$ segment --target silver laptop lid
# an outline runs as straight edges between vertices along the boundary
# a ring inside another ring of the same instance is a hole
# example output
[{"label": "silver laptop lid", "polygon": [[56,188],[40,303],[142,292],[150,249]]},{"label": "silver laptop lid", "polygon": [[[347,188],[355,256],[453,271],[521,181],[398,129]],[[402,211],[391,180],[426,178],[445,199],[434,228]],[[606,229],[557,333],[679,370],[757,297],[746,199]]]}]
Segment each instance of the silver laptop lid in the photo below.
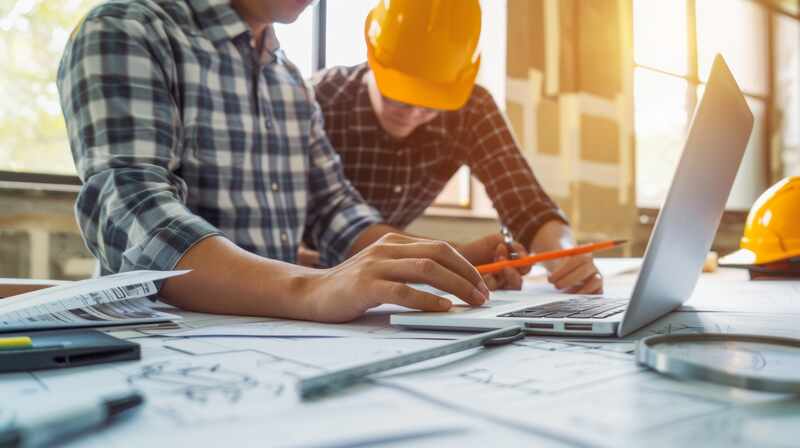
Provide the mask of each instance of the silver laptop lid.
[{"label": "silver laptop lid", "polygon": [[753,127],[753,116],[736,82],[722,57],[718,54],[714,61],[704,95],[695,112],[681,157],[664,204],[658,217],[645,254],[641,271],[634,288],[631,300],[618,331],[620,337],[627,335],[678,307],[689,298],[697,282],[706,256],[711,246]]}]

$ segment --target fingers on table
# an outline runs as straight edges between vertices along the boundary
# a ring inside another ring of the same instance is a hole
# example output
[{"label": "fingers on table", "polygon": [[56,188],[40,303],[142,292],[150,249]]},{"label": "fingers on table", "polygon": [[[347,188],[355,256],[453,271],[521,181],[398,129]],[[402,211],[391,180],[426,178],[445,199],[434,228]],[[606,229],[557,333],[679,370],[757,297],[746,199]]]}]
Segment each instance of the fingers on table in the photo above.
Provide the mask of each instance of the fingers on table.
[{"label": "fingers on table", "polygon": [[384,244],[375,249],[382,258],[395,259],[431,259],[443,267],[465,279],[478,289],[488,294],[488,289],[477,269],[473,266],[451,246],[444,241],[416,240],[416,242],[403,244]]},{"label": "fingers on table", "polygon": [[591,257],[585,256],[576,256],[568,259],[562,264],[550,275],[548,279],[557,289],[564,290],[571,293],[597,293],[602,291],[602,277],[592,261]]},{"label": "fingers on table", "polygon": [[579,294],[603,294],[603,279],[601,274],[598,273],[593,276],[585,283],[575,290],[574,293]]},{"label": "fingers on table", "polygon": [[415,289],[403,283],[399,283],[385,280],[380,280],[372,283],[373,295],[381,298],[379,302],[395,304],[418,310],[427,311],[447,311],[452,305],[451,301],[433,294]]},{"label": "fingers on table", "polygon": [[431,258],[405,258],[378,261],[374,267],[380,271],[378,277],[400,283],[424,283],[446,292],[453,294],[468,303],[474,305],[482,305],[488,298],[488,290],[482,291],[472,282],[442,265]]}]

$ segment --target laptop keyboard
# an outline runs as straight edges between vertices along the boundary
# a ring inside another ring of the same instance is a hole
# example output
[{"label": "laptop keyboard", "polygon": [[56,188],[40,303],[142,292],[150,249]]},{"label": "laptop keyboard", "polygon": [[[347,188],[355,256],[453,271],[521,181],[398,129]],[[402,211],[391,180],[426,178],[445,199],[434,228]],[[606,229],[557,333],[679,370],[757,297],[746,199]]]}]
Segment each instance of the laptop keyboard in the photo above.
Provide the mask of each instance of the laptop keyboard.
[{"label": "laptop keyboard", "polygon": [[498,317],[551,318],[570,318],[603,319],[624,312],[630,299],[622,299],[606,298],[594,296],[581,296],[571,299],[534,306],[499,315]]}]

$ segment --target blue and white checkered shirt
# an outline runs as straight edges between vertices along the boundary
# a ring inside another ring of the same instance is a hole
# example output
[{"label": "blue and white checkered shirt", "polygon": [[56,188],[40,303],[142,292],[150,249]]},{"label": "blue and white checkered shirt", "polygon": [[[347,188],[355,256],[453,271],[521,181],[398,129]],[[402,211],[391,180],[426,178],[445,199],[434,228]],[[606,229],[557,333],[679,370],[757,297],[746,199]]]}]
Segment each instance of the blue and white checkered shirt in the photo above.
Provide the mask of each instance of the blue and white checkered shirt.
[{"label": "blue and white checkered shirt", "polygon": [[100,261],[103,273],[142,269],[171,270],[187,250],[205,237],[221,234],[248,251],[268,258],[294,262],[302,238],[320,250],[323,263],[330,265],[340,262],[357,236],[365,228],[380,221],[380,215],[367,205],[343,176],[340,161],[324,133],[322,116],[310,88],[279,48],[270,28],[261,54],[254,48],[249,27],[226,0],[120,0],[105,3],[93,9],[71,38],[65,50],[58,73],[58,85],[75,163],[83,183],[75,209],[87,246]]}]

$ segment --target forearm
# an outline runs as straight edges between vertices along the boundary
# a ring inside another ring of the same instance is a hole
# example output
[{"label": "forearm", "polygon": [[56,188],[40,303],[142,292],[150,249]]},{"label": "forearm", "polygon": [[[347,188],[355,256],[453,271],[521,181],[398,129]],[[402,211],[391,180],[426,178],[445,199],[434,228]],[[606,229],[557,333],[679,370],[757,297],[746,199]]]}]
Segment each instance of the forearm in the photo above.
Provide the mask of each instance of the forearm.
[{"label": "forearm", "polygon": [[214,236],[201,240],[185,253],[175,268],[179,270],[191,269],[190,273],[167,280],[160,291],[160,296],[169,303],[191,311],[211,313],[265,316],[299,319],[314,319],[313,306],[306,293],[309,280],[316,270],[261,257],[243,250],[224,237]]}]

